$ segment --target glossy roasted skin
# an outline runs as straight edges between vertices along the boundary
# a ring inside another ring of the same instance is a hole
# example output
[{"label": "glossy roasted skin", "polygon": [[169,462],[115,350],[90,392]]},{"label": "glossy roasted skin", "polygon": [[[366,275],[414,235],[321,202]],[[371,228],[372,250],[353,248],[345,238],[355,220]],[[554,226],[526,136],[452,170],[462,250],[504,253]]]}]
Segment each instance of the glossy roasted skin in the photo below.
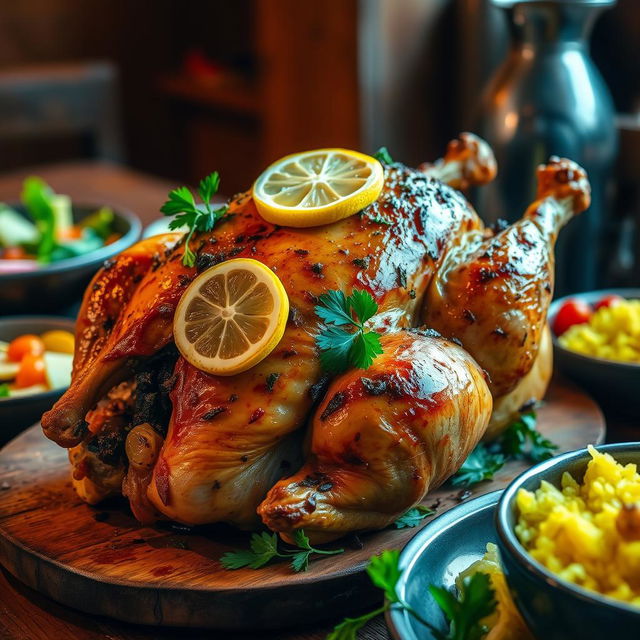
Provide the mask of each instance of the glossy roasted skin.
[{"label": "glossy roasted skin", "polygon": [[[86,327],[99,327],[82,339],[70,389],[42,421],[47,435],[64,446],[78,445],[82,451],[94,436],[85,421],[98,400],[117,382],[134,377],[139,389],[173,407],[170,421],[136,405],[132,423],[125,426],[128,464],[122,487],[137,517],[146,524],[159,516],[195,525],[223,521],[242,527],[256,526],[258,505],[277,482],[260,508],[260,517],[286,538],[303,526],[316,542],[330,540],[347,532],[385,526],[457,470],[486,429],[492,410],[492,393],[503,414],[522,396],[545,389],[549,360],[538,358],[540,319],[546,317],[553,242],[561,221],[585,205],[588,187],[576,166],[558,160],[541,169],[540,197],[521,222],[497,234],[487,231],[462,195],[440,181],[461,187],[493,178],[496,167],[487,145],[468,133],[448,148],[446,159],[415,171],[398,164],[385,166],[385,186],[378,200],[358,214],[327,226],[303,229],[277,227],[262,220],[249,193],[233,199],[229,213],[213,230],[192,239],[198,258],[195,269],[182,266],[183,245],[158,238],[130,250],[141,256],[135,272],[130,272],[126,258],[95,276],[119,293],[120,311],[107,297],[88,292],[81,316]],[[173,315],[181,294],[199,271],[237,256],[259,260],[277,273],[289,297],[291,312],[282,341],[262,362],[244,373],[223,378],[206,374],[171,352]],[[332,289],[349,294],[354,288],[369,290],[380,307],[370,326],[382,334],[384,352],[367,371],[352,371],[333,379],[321,371],[315,339],[321,325],[315,312],[318,296]],[[509,355],[502,358],[486,347],[486,330],[494,323],[514,323],[514,339],[505,341]],[[433,326],[461,341],[463,348],[431,333],[406,330],[420,323],[420,311],[433,315]],[[302,471],[287,480],[279,480],[299,469],[306,424],[312,419],[307,441],[312,451]],[[487,314],[472,329],[458,320],[476,311]],[[106,477],[122,477],[125,470],[119,463],[102,471]],[[516,332],[528,321],[538,334],[530,338]],[[173,367],[154,377],[156,357]],[[498,275],[483,275],[487,266]]]},{"label": "glossy roasted skin", "polygon": [[326,542],[352,531],[384,528],[421,500],[428,491],[438,486],[457,470],[484,433],[492,411],[492,399],[481,369],[462,348],[430,332],[409,329],[382,337],[384,352],[367,371],[353,370],[335,379],[313,416],[310,455],[300,471],[276,484],[258,509],[264,523],[290,541],[294,530],[301,529],[315,542]]},{"label": "glossy roasted skin", "polygon": [[[87,290],[78,318],[76,331],[78,340],[71,386],[53,408],[42,417],[42,425],[46,436],[65,447],[75,446],[88,437],[84,416],[112,386],[130,377],[139,359],[153,354],[172,341],[172,326],[175,309],[184,290],[197,274],[197,269],[182,265],[183,245],[177,242],[183,235],[172,233],[143,240],[108,263],[97,273]],[[254,234],[267,233],[273,229],[252,208],[227,217],[217,226],[216,233],[199,238],[202,257],[199,263],[200,268],[206,268],[242,250],[236,240],[241,231]],[[241,200],[231,205],[232,214],[243,205]]]},{"label": "glossy roasted skin", "polygon": [[424,301],[422,319],[425,324],[446,336],[458,339],[489,375],[489,385],[495,399],[509,393],[531,369],[538,353],[554,283],[554,262],[553,249],[558,232],[570,218],[584,210],[589,204],[589,185],[584,172],[579,166],[568,160],[552,158],[548,165],[544,165],[538,170],[539,186],[537,199],[518,222],[501,230],[475,231],[465,236],[460,244],[451,250],[430,286]]},{"label": "glossy roasted skin", "polygon": [[[263,262],[279,276],[288,294],[291,311],[285,334],[277,348],[257,366],[237,376],[221,377],[207,375],[181,359],[176,368],[177,382],[173,392],[174,412],[148,494],[155,508],[170,518],[191,524],[223,520],[244,527],[255,526],[257,505],[276,480],[296,467],[297,454],[290,435],[303,426],[310,412],[322,375],[314,341],[319,322],[314,310],[318,296],[330,289],[350,293],[354,287],[369,290],[380,306],[373,324],[386,331],[413,325],[420,300],[445,251],[455,235],[477,227],[479,221],[462,196],[445,185],[401,165],[387,166],[385,187],[378,201],[357,215],[323,227],[305,229],[279,228],[239,253]],[[247,198],[244,208],[254,208],[253,200]]]}]

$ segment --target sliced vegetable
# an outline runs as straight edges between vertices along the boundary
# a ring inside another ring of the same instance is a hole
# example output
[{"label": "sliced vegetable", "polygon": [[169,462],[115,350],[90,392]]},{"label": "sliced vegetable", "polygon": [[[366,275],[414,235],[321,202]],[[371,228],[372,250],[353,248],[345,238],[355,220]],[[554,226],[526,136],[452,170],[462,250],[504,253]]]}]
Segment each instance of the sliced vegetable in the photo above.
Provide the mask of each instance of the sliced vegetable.
[{"label": "sliced vegetable", "polygon": [[113,210],[108,207],[103,207],[85,218],[80,223],[80,227],[83,229],[90,229],[93,231],[104,241],[111,235],[113,230],[114,216]]},{"label": "sliced vegetable", "polygon": [[0,381],[4,382],[13,380],[16,376],[19,370],[20,365],[16,362],[11,362],[6,358],[6,354],[2,354],[0,358]]},{"label": "sliced vegetable", "polygon": [[625,300],[624,298],[618,295],[614,294],[609,294],[600,299],[594,306],[594,312],[602,308],[607,308],[619,304]]},{"label": "sliced vegetable", "polygon": [[50,389],[66,388],[70,385],[73,360],[73,355],[66,353],[59,353],[46,351],[43,355],[45,370],[46,381]]},{"label": "sliced vegetable", "polygon": [[556,336],[560,336],[572,326],[578,324],[582,324],[588,322],[593,312],[590,306],[586,303],[577,299],[573,299],[567,301],[561,306],[556,315],[552,328]]},{"label": "sliced vegetable", "polygon": [[62,239],[70,236],[69,232],[73,226],[73,222],[71,198],[67,195],[61,194],[56,194],[51,190],[51,204],[53,211],[55,234],[56,239]]},{"label": "sliced vegetable", "polygon": [[20,367],[15,379],[15,387],[19,388],[23,388],[41,384],[46,384],[46,378],[45,363],[44,358],[40,355],[26,354],[20,363]]},{"label": "sliced vegetable", "polygon": [[37,258],[40,263],[49,263],[56,243],[55,226],[56,215],[54,211],[53,198],[54,194],[50,187],[40,178],[32,176],[25,179],[21,198],[35,222],[40,235],[37,248]]},{"label": "sliced vegetable", "polygon": [[50,351],[67,354],[74,354],[75,339],[74,336],[71,332],[62,330],[53,330],[43,333],[41,337],[45,350]]},{"label": "sliced vegetable", "polygon": [[4,204],[0,204],[0,246],[7,248],[19,248],[24,243],[36,243],[39,234],[36,226],[19,213]]},{"label": "sliced vegetable", "polygon": [[30,334],[25,334],[16,338],[10,342],[7,351],[7,357],[9,361],[18,363],[22,361],[25,356],[30,355],[41,355],[45,352],[45,347],[41,338],[36,335]]}]

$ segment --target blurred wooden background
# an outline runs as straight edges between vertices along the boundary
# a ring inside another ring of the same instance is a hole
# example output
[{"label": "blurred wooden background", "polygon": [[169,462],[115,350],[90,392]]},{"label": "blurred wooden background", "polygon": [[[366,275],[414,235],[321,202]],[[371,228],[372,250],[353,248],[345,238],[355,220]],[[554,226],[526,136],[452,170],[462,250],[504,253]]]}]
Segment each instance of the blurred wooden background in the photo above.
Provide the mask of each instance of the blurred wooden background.
[{"label": "blurred wooden background", "polygon": [[[0,71],[26,65],[102,60],[111,62],[118,76],[118,103],[125,161],[133,167],[164,176],[193,182],[212,169],[221,170],[225,194],[244,189],[264,166],[284,153],[321,146],[346,146],[371,151],[385,144],[395,157],[411,164],[437,157],[449,137],[473,123],[474,110],[487,77],[506,51],[507,37],[503,16],[483,0],[150,0],[25,0],[1,3],[0,11]],[[594,32],[594,52],[622,111],[638,109],[638,82],[628,82],[639,66],[637,0],[619,0],[617,8],[604,15]],[[36,161],[49,161],[55,156],[76,157],[82,149],[77,142],[53,138],[48,151],[41,143]],[[25,149],[0,145],[0,171],[28,162]]]}]

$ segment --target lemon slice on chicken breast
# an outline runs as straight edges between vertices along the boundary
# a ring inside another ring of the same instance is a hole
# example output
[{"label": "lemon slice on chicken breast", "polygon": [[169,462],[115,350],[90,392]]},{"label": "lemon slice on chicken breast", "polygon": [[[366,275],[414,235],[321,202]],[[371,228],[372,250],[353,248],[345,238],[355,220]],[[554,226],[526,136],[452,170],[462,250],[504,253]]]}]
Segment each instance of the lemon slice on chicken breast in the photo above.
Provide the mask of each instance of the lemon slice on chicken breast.
[{"label": "lemon slice on chicken breast", "polygon": [[267,221],[278,225],[296,227],[312,227],[331,223],[356,213],[376,200],[382,191],[384,180],[384,171],[380,162],[374,158],[359,152],[338,148],[309,151],[290,155],[275,162],[260,175],[253,187],[253,196],[259,213]]},{"label": "lemon slice on chicken breast", "polygon": [[228,376],[236,374],[251,368],[267,356],[280,341],[284,332],[289,312],[289,300],[282,283],[272,270],[256,260],[240,258],[220,263],[199,275],[188,287],[179,302],[174,319],[174,337],[177,347],[186,360],[199,369],[212,374]]}]

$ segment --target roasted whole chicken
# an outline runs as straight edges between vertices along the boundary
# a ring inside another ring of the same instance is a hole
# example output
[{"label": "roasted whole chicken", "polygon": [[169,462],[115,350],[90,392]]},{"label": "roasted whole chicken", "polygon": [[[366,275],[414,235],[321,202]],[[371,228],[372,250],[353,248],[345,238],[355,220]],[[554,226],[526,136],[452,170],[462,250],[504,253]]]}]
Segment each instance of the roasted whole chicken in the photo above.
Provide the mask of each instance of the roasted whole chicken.
[{"label": "roasted whole chicken", "polygon": [[[46,435],[70,451],[74,486],[81,497],[92,504],[120,492],[128,497],[134,515],[145,524],[164,517],[190,525],[225,522],[247,529],[263,523],[287,540],[301,527],[314,542],[327,542],[349,532],[384,528],[457,471],[479,440],[494,437],[531,401],[543,398],[551,373],[551,351],[546,316],[553,289],[553,246],[561,226],[589,205],[589,186],[584,171],[570,160],[553,158],[538,170],[538,196],[518,223],[486,228],[459,189],[491,181],[497,168],[488,145],[471,134],[463,134],[448,147],[445,158],[414,170],[397,163],[385,165],[385,183],[380,197],[362,212],[328,225],[304,229],[274,226],[260,217],[250,192],[236,197],[214,230],[196,235],[196,266],[183,266],[184,241],[181,234],[169,234],[142,241],[105,265],[89,285],[78,318],[72,386],[41,421]],[[182,294],[197,274],[223,261],[245,255],[261,262],[277,273],[287,293],[291,310],[284,335],[276,348],[254,368],[232,376],[213,376],[196,368],[177,352],[172,339],[173,316]],[[332,289],[348,294],[355,288],[368,290],[379,306],[370,326],[381,334],[382,353],[367,370],[353,369],[332,377],[322,370],[315,338],[322,324],[314,309],[320,295]]]}]

